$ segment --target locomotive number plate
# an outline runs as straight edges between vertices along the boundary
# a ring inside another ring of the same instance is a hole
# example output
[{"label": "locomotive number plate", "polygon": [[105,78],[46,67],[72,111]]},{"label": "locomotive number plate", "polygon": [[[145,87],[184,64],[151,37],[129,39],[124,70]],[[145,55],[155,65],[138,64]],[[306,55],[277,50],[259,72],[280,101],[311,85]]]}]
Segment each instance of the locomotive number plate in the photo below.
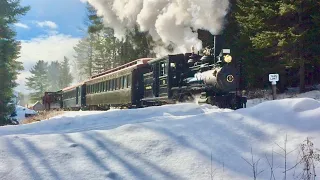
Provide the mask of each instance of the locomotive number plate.
[{"label": "locomotive number plate", "polygon": [[227,81],[230,82],[230,83],[234,81],[234,76],[232,75],[228,75],[227,77]]}]

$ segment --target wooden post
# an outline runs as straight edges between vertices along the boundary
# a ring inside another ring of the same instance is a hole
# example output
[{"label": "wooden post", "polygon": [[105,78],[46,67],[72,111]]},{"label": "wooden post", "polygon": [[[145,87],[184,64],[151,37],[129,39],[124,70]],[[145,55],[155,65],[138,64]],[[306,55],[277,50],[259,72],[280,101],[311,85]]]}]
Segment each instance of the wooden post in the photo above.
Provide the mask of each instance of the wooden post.
[{"label": "wooden post", "polygon": [[277,99],[276,98],[276,81],[273,81],[272,84],[272,90],[273,94],[272,92],[273,96],[273,100]]},{"label": "wooden post", "polygon": [[279,74],[269,74],[269,80],[272,84],[272,88],[273,100],[277,99],[276,98],[276,84],[278,80],[279,82]]}]

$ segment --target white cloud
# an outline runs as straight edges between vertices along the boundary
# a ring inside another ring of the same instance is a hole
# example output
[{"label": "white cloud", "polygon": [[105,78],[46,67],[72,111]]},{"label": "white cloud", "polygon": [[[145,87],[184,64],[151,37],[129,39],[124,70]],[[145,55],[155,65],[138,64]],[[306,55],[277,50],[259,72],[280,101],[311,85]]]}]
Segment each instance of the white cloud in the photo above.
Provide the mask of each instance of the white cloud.
[{"label": "white cloud", "polygon": [[51,21],[45,21],[39,22],[41,21],[35,21],[36,24],[40,27],[47,27],[53,29],[57,29],[58,27],[59,26],[55,23]]},{"label": "white cloud", "polygon": [[26,29],[29,29],[30,27],[28,25],[21,23],[16,23],[14,24],[17,28],[18,27]]},{"label": "white cloud", "polygon": [[86,0],[79,0],[83,3],[86,3],[88,1]]},{"label": "white cloud", "polygon": [[25,84],[26,80],[25,78],[30,76],[29,70],[35,65],[38,60],[43,60],[50,63],[52,61],[62,61],[64,56],[68,57],[72,61],[74,53],[73,47],[77,44],[80,39],[70,36],[62,34],[50,34],[45,36],[40,36],[36,38],[26,41],[21,40],[21,46],[20,57],[18,61],[22,62],[25,69],[18,77],[17,83],[20,85],[15,89],[18,91],[25,92],[29,92]]}]

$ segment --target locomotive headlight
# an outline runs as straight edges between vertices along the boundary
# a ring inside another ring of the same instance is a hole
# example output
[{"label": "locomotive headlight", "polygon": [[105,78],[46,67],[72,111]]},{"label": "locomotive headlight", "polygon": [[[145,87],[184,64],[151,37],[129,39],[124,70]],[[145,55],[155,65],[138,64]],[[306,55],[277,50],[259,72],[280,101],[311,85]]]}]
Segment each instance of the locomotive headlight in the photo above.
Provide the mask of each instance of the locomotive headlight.
[{"label": "locomotive headlight", "polygon": [[225,55],[224,57],[224,61],[227,63],[231,63],[232,61],[232,56],[228,55]]}]

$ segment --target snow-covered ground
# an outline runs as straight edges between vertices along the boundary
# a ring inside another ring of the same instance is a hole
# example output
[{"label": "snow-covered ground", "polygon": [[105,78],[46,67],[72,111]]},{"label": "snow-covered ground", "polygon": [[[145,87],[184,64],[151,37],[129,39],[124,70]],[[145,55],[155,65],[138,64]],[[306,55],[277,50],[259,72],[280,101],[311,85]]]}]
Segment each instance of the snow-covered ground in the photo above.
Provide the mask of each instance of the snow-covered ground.
[{"label": "snow-covered ground", "polygon": [[18,116],[14,117],[20,124],[25,118],[26,120],[25,114],[37,114],[37,112],[33,110],[31,110],[25,107],[17,105],[16,107],[16,111],[17,115]]},{"label": "snow-covered ground", "polygon": [[[113,110],[106,112],[89,111],[69,112],[47,120],[35,123],[16,126],[0,127],[0,179],[10,180],[15,179],[23,180],[48,179],[78,179],[135,179],[139,180],[150,179],[193,179],[197,180],[208,179],[242,180],[253,179],[252,169],[245,160],[250,161],[252,157],[250,152],[252,147],[254,161],[260,159],[257,171],[264,170],[257,178],[270,180],[270,169],[266,156],[271,163],[273,153],[274,172],[276,179],[283,179],[284,163],[283,153],[280,147],[284,147],[284,140],[287,133],[288,141],[286,147],[288,152],[292,151],[287,158],[287,167],[290,168],[296,164],[299,144],[309,137],[316,147],[320,148],[320,101],[313,97],[308,97],[305,93],[304,98],[294,98],[263,102],[249,108],[237,110],[220,109],[207,105],[199,105],[190,103],[147,108],[134,110]],[[299,166],[287,172],[287,179],[294,179],[292,175],[298,175],[303,168]],[[320,92],[313,92],[311,96]],[[320,174],[320,170],[317,168],[318,175]]]},{"label": "snow-covered ground", "polygon": [[[288,93],[277,94],[276,100],[277,99],[294,98],[312,98],[318,100],[320,100],[320,85],[317,86],[319,86],[319,90],[315,90],[299,94],[296,90],[294,92],[290,93],[286,92]],[[265,95],[265,97],[261,98],[256,98],[248,100],[247,107],[251,107],[263,102],[272,100],[272,96],[270,93],[269,95]]]}]

